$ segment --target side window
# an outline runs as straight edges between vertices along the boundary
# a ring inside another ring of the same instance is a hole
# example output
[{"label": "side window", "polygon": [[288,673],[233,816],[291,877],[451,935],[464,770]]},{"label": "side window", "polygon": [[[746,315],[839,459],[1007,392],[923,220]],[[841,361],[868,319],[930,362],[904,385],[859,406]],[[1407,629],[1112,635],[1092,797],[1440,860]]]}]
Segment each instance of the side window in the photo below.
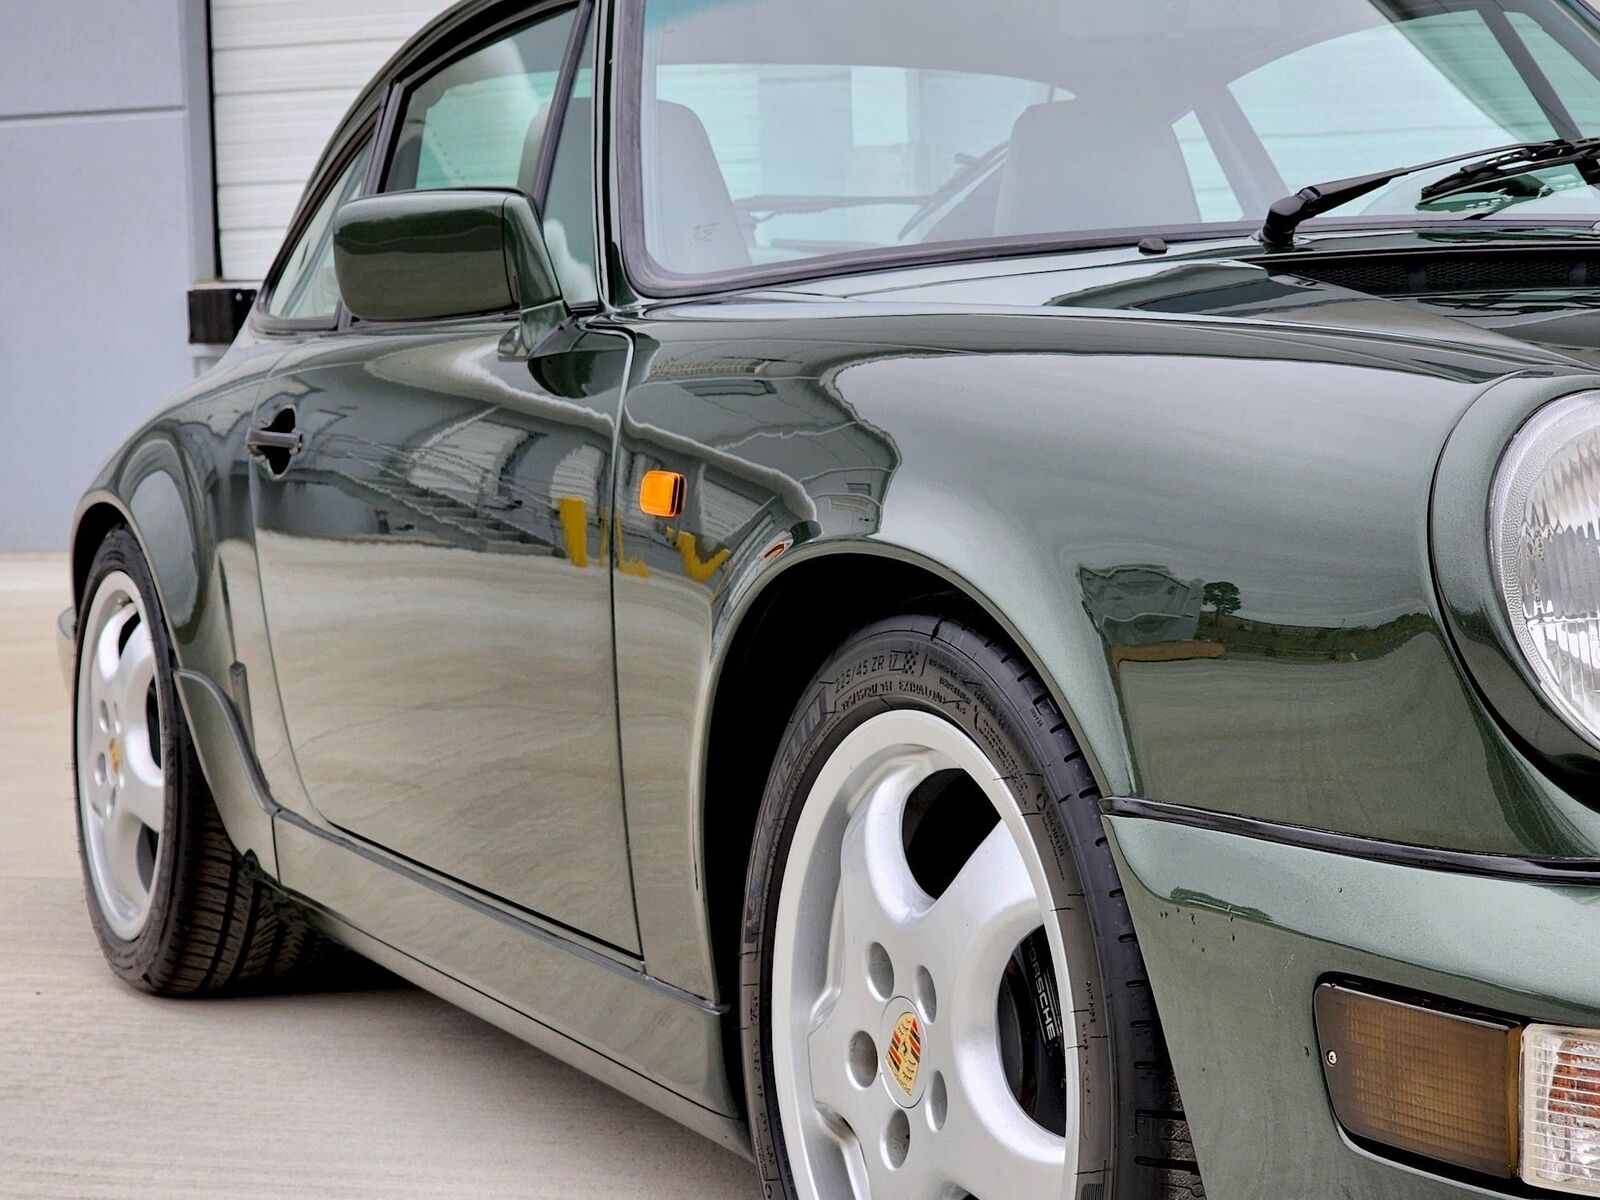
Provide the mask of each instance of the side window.
[{"label": "side window", "polygon": [[566,8],[455,61],[414,87],[405,99],[395,151],[384,181],[384,191],[465,187],[515,187],[531,194],[537,183],[550,102],[555,94],[575,19],[575,10]]},{"label": "side window", "polygon": [[370,141],[357,153],[326,194],[293,249],[269,296],[266,311],[272,317],[295,320],[331,319],[338,313],[339,295],[334,266],[332,236],[334,215],[359,191],[372,150]]}]

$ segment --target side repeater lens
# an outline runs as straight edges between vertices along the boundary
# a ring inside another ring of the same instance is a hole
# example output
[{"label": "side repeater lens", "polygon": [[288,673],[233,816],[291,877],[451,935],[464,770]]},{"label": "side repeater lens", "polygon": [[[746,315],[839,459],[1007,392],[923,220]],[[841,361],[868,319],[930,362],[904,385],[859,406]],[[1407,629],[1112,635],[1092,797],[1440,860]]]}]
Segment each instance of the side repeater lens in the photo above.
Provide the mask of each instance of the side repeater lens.
[{"label": "side repeater lens", "polygon": [[1511,442],[1497,473],[1492,507],[1494,568],[1502,599],[1518,643],[1546,695],[1568,721],[1600,745],[1600,395],[1590,393],[1555,402],[1536,414]]},{"label": "side repeater lens", "polygon": [[1529,1185],[1589,1196],[1600,1196],[1600,1032],[1534,1024],[1524,1031],[1522,1054],[1522,1180]]}]

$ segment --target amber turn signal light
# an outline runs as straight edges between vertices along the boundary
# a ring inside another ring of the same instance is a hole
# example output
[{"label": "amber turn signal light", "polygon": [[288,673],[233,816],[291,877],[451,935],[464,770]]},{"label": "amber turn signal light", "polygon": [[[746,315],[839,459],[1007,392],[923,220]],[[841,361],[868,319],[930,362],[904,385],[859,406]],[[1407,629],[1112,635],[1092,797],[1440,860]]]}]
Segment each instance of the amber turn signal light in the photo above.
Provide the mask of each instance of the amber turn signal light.
[{"label": "amber turn signal light", "polygon": [[639,504],[642,511],[651,516],[665,518],[677,517],[682,514],[686,493],[686,479],[682,474],[663,470],[651,470],[645,474],[640,486]]},{"label": "amber turn signal light", "polygon": [[1315,995],[1316,1027],[1330,1096],[1338,1122],[1354,1137],[1501,1179],[1512,1179],[1518,1174],[1520,1028],[1516,1023],[1489,1016],[1459,1014],[1417,1002],[1398,1001],[1341,985],[1322,984]]}]

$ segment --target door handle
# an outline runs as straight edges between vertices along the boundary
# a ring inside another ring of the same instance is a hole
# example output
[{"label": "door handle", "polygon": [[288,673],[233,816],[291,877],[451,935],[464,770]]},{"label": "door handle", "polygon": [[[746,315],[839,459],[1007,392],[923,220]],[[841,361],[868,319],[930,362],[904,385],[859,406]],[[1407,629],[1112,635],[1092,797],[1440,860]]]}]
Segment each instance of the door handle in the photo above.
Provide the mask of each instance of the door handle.
[{"label": "door handle", "polygon": [[291,456],[299,453],[303,444],[302,435],[297,431],[282,432],[263,429],[251,430],[247,438],[247,446],[253,453],[262,454],[269,451],[283,452]]},{"label": "door handle", "polygon": [[246,447],[252,456],[264,462],[274,475],[281,475],[287,470],[290,459],[299,454],[303,447],[303,435],[295,428],[296,416],[291,407],[280,412],[265,426],[251,429],[246,438]]}]

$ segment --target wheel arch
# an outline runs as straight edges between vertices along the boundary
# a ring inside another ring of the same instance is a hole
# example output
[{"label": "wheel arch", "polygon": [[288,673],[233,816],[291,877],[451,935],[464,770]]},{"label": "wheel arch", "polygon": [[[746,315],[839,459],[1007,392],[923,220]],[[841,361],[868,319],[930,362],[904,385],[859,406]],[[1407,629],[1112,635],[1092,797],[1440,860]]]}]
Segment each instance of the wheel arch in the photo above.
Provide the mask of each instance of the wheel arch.
[{"label": "wheel arch", "polygon": [[[1069,697],[1015,624],[978,587],[946,565],[904,548],[875,542],[820,546],[792,553],[781,569],[767,572],[739,601],[719,643],[702,754],[699,839],[711,947],[719,997],[738,995],[739,924],[760,801],[785,727],[813,675],[852,633],[878,619],[914,611],[961,619],[1009,643],[1044,681],[1080,741],[1097,782],[1104,790],[1106,778],[1082,733]],[[734,1093],[744,1103],[743,1066],[739,1053],[738,1010],[734,1005],[727,1017],[723,1048]]]},{"label": "wheel arch", "polygon": [[70,545],[75,606],[81,604],[83,588],[96,550],[107,534],[119,524],[127,527],[137,542],[155,578],[161,606],[181,662],[188,666],[185,651],[200,641],[215,642],[208,585],[214,558],[210,537],[211,524],[203,510],[208,501],[190,485],[195,469],[177,438],[149,430],[108,467],[99,484],[84,496],[74,517]]},{"label": "wheel arch", "polygon": [[69,540],[69,547],[73,605],[75,612],[81,610],[84,599],[84,589],[96,552],[107,536],[118,526],[127,526],[138,541],[138,533],[121,502],[109,493],[98,493],[86,498],[75,518]]}]

